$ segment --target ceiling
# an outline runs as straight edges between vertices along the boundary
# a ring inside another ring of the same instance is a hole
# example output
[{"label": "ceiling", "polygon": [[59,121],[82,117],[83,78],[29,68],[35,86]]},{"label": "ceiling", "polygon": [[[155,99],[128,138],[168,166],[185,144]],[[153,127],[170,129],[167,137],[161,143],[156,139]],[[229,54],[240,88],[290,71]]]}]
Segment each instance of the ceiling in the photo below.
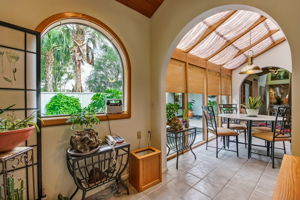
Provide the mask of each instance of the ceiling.
[{"label": "ceiling", "polygon": [[146,16],[149,18],[153,17],[152,16],[159,7],[164,0],[115,0],[129,7]]},{"label": "ceiling", "polygon": [[[231,10],[216,14],[207,18],[196,25],[184,36],[178,45],[177,48],[183,51],[215,64],[220,65],[228,69],[234,69],[242,65],[247,62],[247,58],[249,55],[256,57],[286,40],[284,33],[280,29],[279,27],[270,20],[259,14],[254,12],[242,10]],[[251,43],[250,40],[250,35],[251,37]]]}]

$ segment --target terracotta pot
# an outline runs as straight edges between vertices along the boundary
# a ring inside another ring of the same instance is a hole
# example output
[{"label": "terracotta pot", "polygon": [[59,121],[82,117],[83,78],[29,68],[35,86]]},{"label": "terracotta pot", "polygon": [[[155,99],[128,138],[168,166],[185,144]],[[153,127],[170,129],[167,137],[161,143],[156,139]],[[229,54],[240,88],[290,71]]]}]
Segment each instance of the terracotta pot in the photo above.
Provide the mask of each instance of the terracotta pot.
[{"label": "terracotta pot", "polygon": [[193,117],[193,111],[192,110],[188,110],[188,116],[189,118]]},{"label": "terracotta pot", "polygon": [[8,131],[4,132],[0,132],[0,152],[5,152],[13,150],[15,147],[19,145],[23,142],[28,139],[28,138],[32,133],[35,127],[33,126],[32,126],[25,128],[21,129]]}]

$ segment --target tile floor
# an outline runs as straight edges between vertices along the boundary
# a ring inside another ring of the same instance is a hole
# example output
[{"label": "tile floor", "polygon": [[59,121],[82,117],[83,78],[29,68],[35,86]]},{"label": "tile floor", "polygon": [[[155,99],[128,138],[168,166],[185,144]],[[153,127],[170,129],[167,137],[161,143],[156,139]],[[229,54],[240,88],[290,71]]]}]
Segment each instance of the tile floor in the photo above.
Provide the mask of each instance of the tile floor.
[{"label": "tile floor", "polygon": [[[215,158],[215,149],[210,147],[207,151],[204,146],[199,147],[194,150],[197,156],[195,161],[193,155],[189,152],[179,157],[179,169],[175,170],[176,158],[167,162],[168,171],[163,174],[163,182],[141,193],[137,193],[133,187],[129,185],[130,191],[130,196],[124,195],[120,197],[109,197],[110,200],[126,199],[131,200],[212,200],[212,199],[219,200],[265,200],[272,199],[272,195],[276,181],[281,161],[282,160],[276,159],[276,169],[272,169],[270,158],[262,155],[254,154],[251,159],[247,160],[247,150],[243,144],[239,145],[240,155],[238,159],[235,152],[221,151],[219,155],[219,159]],[[256,147],[252,150],[255,152],[265,153],[265,149]],[[93,195],[92,199],[104,199],[97,195]],[[277,150],[277,156],[282,156],[282,150]],[[263,142],[254,138],[255,144]],[[208,145],[215,146],[215,139]],[[233,142],[230,149],[234,149],[235,145]],[[291,148],[288,146],[287,151]]]}]

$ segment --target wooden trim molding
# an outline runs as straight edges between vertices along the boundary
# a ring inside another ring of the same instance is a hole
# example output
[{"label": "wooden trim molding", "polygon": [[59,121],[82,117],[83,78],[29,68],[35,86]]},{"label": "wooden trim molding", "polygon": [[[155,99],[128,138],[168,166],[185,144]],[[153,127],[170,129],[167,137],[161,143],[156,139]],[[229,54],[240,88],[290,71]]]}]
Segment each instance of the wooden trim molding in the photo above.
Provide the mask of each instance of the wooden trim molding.
[{"label": "wooden trim molding", "polygon": [[[125,81],[124,81],[126,92],[125,96],[126,100],[127,110],[120,114],[112,114],[108,115],[110,120],[114,120],[130,118],[131,116],[131,65],[129,55],[123,43],[116,33],[108,26],[106,24],[95,18],[81,13],[73,12],[64,12],[66,13],[61,13],[53,15],[44,20],[37,26],[35,30],[42,33],[42,32],[47,30],[50,26],[62,20],[71,19],[77,19],[86,21],[94,24],[105,30],[114,40],[118,46],[121,50],[124,57],[123,60],[126,64],[125,65],[126,69],[124,73]],[[54,117],[50,118],[44,117],[43,120],[43,126],[65,125],[68,117]],[[106,115],[99,115],[99,119],[103,121],[107,119]]]}]

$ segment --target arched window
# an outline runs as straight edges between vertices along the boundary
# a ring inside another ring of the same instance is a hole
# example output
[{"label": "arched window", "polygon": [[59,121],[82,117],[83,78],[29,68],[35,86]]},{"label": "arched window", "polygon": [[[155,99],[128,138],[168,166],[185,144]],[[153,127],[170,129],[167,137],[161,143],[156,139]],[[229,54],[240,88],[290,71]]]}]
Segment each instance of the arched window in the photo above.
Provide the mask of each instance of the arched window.
[{"label": "arched window", "polygon": [[77,113],[84,109],[98,113],[100,118],[105,119],[106,107],[107,100],[114,99],[122,100],[123,104],[123,113],[110,115],[110,119],[130,118],[130,62],[125,47],[115,33],[108,27],[97,19],[82,14],[74,13],[64,13],[52,16],[41,23],[36,29],[42,33],[41,40],[41,75],[40,79],[41,85],[41,112],[46,125],[64,124],[68,115]]}]

